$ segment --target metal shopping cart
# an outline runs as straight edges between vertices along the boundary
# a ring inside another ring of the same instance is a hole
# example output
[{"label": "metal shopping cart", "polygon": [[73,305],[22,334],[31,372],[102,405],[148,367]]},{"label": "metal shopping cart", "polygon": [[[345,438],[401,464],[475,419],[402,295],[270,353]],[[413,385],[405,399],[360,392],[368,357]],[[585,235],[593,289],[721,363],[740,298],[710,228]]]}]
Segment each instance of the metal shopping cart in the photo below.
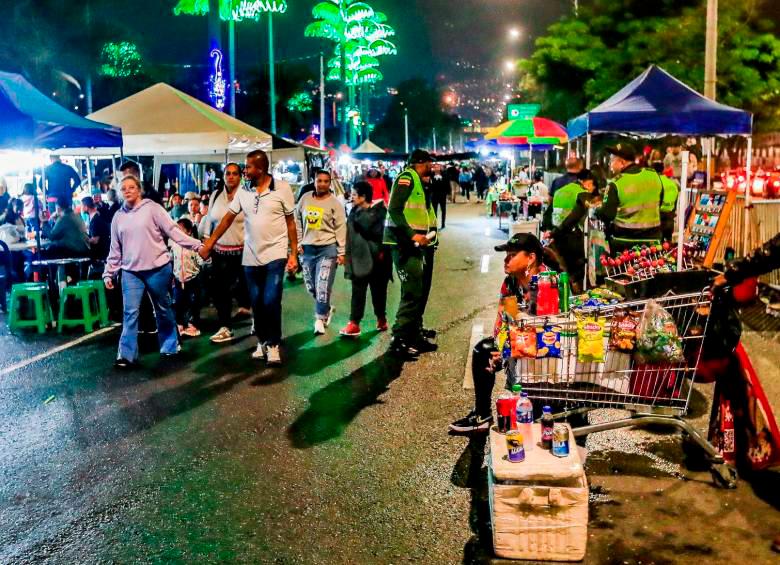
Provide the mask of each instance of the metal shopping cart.
[{"label": "metal shopping cart", "polygon": [[[674,319],[682,344],[684,360],[676,363],[641,363],[633,354],[610,350],[608,346],[611,322],[617,313],[630,311],[643,315],[650,300],[641,300],[594,308],[583,309],[563,316],[525,318],[522,323],[539,327],[551,324],[560,328],[561,339],[560,358],[518,359],[512,368],[514,379],[532,399],[554,403],[565,410],[556,416],[560,418],[600,408],[619,408],[632,412],[629,418],[576,428],[573,433],[578,437],[593,433],[634,426],[668,426],[682,431],[704,451],[710,463],[714,482],[719,486],[730,488],[736,487],[736,471],[724,463],[723,457],[699,431],[682,418],[687,413],[709,318],[711,303],[709,291],[654,298]],[[584,314],[605,318],[604,361],[598,363],[578,361],[577,317]]]}]

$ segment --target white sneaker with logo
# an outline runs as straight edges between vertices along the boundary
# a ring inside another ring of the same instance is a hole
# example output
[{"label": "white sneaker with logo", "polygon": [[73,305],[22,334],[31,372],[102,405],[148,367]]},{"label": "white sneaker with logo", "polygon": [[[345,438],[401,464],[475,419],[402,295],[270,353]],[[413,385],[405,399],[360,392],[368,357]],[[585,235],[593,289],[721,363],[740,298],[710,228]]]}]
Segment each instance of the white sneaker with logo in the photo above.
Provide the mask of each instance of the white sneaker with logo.
[{"label": "white sneaker with logo", "polygon": [[228,342],[232,340],[234,336],[232,331],[226,327],[221,327],[218,332],[210,337],[210,341],[214,343],[221,343]]},{"label": "white sneaker with logo", "polygon": [[331,307],[326,320],[325,320],[324,324],[326,328],[330,326],[333,317],[335,313],[335,308]]},{"label": "white sneaker with logo", "polygon": [[259,342],[256,349],[252,354],[252,359],[258,360],[262,360],[266,359],[267,353],[267,349],[265,345]]},{"label": "white sneaker with logo", "polygon": [[317,335],[324,335],[326,332],[325,328],[326,326],[325,322],[321,319],[316,319],[314,323],[314,334]]},{"label": "white sneaker with logo", "polygon": [[267,364],[270,366],[278,366],[282,364],[279,344],[274,346],[268,346],[266,350],[267,354]]}]

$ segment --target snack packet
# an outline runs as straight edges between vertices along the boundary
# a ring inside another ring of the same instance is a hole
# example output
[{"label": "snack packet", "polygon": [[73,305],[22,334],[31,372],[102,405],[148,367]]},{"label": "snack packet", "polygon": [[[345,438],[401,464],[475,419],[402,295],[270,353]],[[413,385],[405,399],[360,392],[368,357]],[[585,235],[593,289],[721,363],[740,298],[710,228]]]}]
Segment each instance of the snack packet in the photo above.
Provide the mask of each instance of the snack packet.
[{"label": "snack packet", "polygon": [[616,313],[613,317],[610,332],[609,347],[611,350],[620,351],[626,353],[633,353],[636,347],[638,328],[640,321],[640,317],[638,313],[625,311]]},{"label": "snack packet", "polygon": [[511,354],[512,358],[536,358],[537,354],[537,340],[535,327],[512,327],[510,330]]},{"label": "snack packet", "polygon": [[636,351],[638,361],[644,363],[656,363],[661,362],[678,363],[684,361],[682,343],[675,320],[663,307],[654,300],[650,300],[646,307],[640,323]]},{"label": "snack packet", "polygon": [[578,361],[583,363],[592,362],[603,362],[605,353],[603,339],[604,339],[605,319],[597,316],[588,315],[581,318],[577,321],[578,331]]},{"label": "snack packet", "polygon": [[545,325],[536,329],[537,351],[536,358],[561,358],[561,328],[557,326]]}]

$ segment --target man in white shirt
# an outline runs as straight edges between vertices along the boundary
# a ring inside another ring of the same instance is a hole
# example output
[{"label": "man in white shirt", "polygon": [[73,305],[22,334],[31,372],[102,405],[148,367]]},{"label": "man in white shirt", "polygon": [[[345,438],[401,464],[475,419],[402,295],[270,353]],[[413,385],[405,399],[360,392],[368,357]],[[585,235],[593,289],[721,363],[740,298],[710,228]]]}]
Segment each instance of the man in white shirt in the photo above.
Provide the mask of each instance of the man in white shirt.
[{"label": "man in white shirt", "polygon": [[231,202],[224,217],[200,252],[202,258],[208,258],[214,246],[229,228],[239,214],[244,213],[245,237],[242,260],[249,290],[258,341],[258,346],[252,357],[256,359],[266,359],[269,365],[281,365],[280,353],[283,280],[285,270],[292,271],[298,269],[298,243],[294,218],[295,198],[290,185],[283,181],[276,180],[269,174],[269,160],[264,151],[252,151],[247,157],[244,174],[250,186],[239,189]]}]

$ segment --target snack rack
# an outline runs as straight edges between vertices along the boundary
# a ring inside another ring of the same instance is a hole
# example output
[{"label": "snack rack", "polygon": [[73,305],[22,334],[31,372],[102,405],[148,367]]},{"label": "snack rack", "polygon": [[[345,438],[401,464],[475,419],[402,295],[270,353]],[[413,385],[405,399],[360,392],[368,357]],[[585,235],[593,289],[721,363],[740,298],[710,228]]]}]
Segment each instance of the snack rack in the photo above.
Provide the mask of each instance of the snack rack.
[{"label": "snack rack", "polygon": [[[707,439],[682,418],[687,412],[709,318],[711,300],[707,290],[695,293],[665,296],[654,300],[673,318],[681,342],[682,356],[678,362],[643,362],[634,354],[610,349],[610,330],[615,317],[631,312],[644,317],[649,300],[641,300],[574,310],[567,315],[547,318],[541,317],[526,318],[521,323],[541,327],[552,325],[560,329],[560,357],[510,359],[507,370],[509,379],[519,383],[532,399],[556,404],[566,414],[600,408],[622,408],[632,413],[630,418],[577,428],[573,433],[578,437],[591,433],[631,426],[663,425],[675,428],[685,433],[704,451],[711,462],[713,478],[718,485],[732,487],[736,482],[736,473],[724,463],[723,458]],[[578,319],[585,316],[604,320],[603,352],[603,362],[584,362],[578,355]]]},{"label": "snack rack", "polygon": [[690,248],[695,262],[709,268],[713,265],[720,242],[727,230],[732,209],[736,201],[737,191],[710,190],[698,192],[685,234],[686,247]]}]

